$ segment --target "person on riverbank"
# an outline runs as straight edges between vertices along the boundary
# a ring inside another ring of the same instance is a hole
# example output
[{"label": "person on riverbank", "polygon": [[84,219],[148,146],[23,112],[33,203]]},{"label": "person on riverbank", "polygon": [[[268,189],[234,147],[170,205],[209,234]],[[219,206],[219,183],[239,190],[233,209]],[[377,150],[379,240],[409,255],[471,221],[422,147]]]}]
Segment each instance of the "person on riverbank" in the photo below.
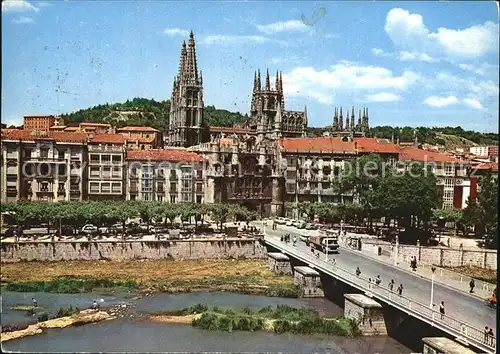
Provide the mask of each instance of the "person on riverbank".
[{"label": "person on riverbank", "polygon": [[402,296],[403,289],[403,285],[401,283],[397,289],[397,292],[399,296]]},{"label": "person on riverbank", "polygon": [[94,300],[92,305],[92,309],[97,310],[99,309],[99,305],[96,300]]},{"label": "person on riverbank", "polygon": [[445,312],[445,308],[444,301],[441,301],[441,302],[440,306],[439,311],[441,315],[441,320],[445,319],[444,318]]},{"label": "person on riverbank", "polygon": [[36,308],[37,306],[37,301],[33,296],[32,301],[33,307]]},{"label": "person on riverbank", "polygon": [[361,273],[359,266],[356,268],[356,275],[359,277]]},{"label": "person on riverbank", "polygon": [[475,283],[474,279],[471,279],[470,284],[469,282],[470,289],[470,293],[474,293]]}]

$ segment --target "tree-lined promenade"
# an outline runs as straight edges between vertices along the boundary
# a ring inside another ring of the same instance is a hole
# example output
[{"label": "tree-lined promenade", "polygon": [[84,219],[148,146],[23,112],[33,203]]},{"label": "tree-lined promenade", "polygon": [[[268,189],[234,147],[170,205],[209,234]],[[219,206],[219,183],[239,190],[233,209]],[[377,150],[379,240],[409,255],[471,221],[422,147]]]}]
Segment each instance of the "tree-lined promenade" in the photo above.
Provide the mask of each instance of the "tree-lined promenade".
[{"label": "tree-lined promenade", "polygon": [[162,223],[166,226],[172,226],[177,218],[184,222],[194,220],[195,224],[202,223],[205,217],[209,216],[211,221],[216,222],[221,229],[224,222],[233,218],[237,220],[250,221],[258,218],[258,214],[239,205],[217,204],[204,204],[184,203],[176,204],[142,201],[91,201],[87,202],[60,202],[56,203],[46,202],[34,202],[2,203],[1,208],[2,213],[7,212],[8,216],[12,218],[12,222],[18,226],[17,230],[18,236],[22,236],[22,229],[30,225],[47,224],[49,234],[50,229],[60,231],[66,225],[78,230],[88,223],[100,227],[121,224],[123,231],[128,220],[140,218],[147,225]]}]

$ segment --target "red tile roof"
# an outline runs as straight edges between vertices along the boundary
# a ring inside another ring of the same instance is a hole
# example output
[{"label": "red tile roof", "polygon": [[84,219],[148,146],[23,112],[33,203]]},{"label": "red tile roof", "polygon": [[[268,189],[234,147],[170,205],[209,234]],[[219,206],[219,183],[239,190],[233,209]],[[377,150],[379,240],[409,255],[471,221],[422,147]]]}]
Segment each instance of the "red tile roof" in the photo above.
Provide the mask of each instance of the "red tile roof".
[{"label": "red tile roof", "polygon": [[148,160],[161,161],[184,162],[203,162],[204,158],[200,155],[190,151],[178,149],[151,149],[153,150],[130,151],[127,152],[127,160]]},{"label": "red tile roof", "polygon": [[117,128],[116,131],[129,131],[146,132],[158,132],[160,131],[156,129],[151,127],[130,126],[129,126],[125,126],[127,127]]},{"label": "red tile roof", "polygon": [[47,114],[33,114],[29,115],[25,115],[24,118],[34,118],[39,117],[37,118],[50,117],[54,117],[53,115]]},{"label": "red tile roof", "polygon": [[124,144],[125,140],[126,140],[125,137],[121,134],[98,134],[91,138],[89,142],[90,143],[111,144]]},{"label": "red tile roof", "polygon": [[63,130],[70,132],[78,131],[80,129],[77,127],[70,126],[68,127],[67,127]]},{"label": "red tile roof", "polygon": [[101,123],[84,122],[79,124],[81,126],[96,126],[111,127],[111,124]]},{"label": "red tile roof", "polygon": [[29,141],[40,140],[53,140],[57,142],[78,142],[82,143],[86,142],[88,137],[86,133],[80,132],[70,132],[48,131],[24,130],[12,130],[1,137],[4,139],[13,140]]},{"label": "red tile roof", "polygon": [[210,132],[219,133],[235,133],[246,134],[244,133],[250,134],[252,133],[250,129],[245,128],[233,127],[232,127],[211,126],[210,125],[209,130]]},{"label": "red tile roof", "polygon": [[142,144],[140,143],[147,144],[152,144],[157,139],[154,137],[147,138],[145,137],[141,137],[137,138],[127,138],[127,143],[137,143]]},{"label": "red tile roof", "polygon": [[489,170],[493,172],[498,172],[498,163],[496,162],[489,162],[485,163],[481,163],[472,168],[475,170],[485,171]]},{"label": "red tile roof", "polygon": [[398,154],[401,148],[392,143],[389,139],[373,138],[354,138],[354,142],[356,143],[358,151],[361,153],[366,153],[387,154]]},{"label": "red tile roof", "polygon": [[293,152],[316,153],[346,153],[355,154],[356,151],[354,142],[343,142],[339,137],[318,137],[316,138],[284,138],[280,140],[280,144],[285,152]]},{"label": "red tile roof", "polygon": [[433,162],[450,162],[450,163],[454,162],[456,163],[462,161],[452,156],[446,155],[442,153],[437,152],[428,150],[424,150],[413,147],[406,147],[404,148],[400,148],[399,156],[399,160],[404,161],[417,161],[426,162],[424,161]]}]

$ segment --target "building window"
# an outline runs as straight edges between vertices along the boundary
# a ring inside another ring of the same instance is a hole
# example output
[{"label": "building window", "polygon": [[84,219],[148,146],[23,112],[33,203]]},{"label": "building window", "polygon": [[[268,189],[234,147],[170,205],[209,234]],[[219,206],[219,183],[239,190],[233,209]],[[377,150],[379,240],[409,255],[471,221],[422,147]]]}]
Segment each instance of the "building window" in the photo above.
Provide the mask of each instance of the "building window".
[{"label": "building window", "polygon": [[453,206],[453,190],[444,190],[443,201],[443,208],[448,209],[452,208]]},{"label": "building window", "polygon": [[90,162],[93,163],[100,163],[100,156],[96,154],[91,154],[90,157]]},{"label": "building window", "polygon": [[176,203],[176,196],[175,195],[171,195],[170,198],[170,202],[172,203]]},{"label": "building window", "polygon": [[59,150],[58,153],[58,158],[60,159],[64,159],[65,157],[65,151],[61,150]]},{"label": "building window", "polygon": [[454,166],[452,165],[446,165],[445,168],[445,175],[448,176],[453,176],[454,174]]},{"label": "building window", "polygon": [[159,202],[163,202],[163,197],[164,196],[160,195],[158,197],[157,195],[157,199]]},{"label": "building window", "polygon": [[65,183],[61,183],[60,181],[58,188],[58,191],[64,191],[65,189]]},{"label": "building window", "polygon": [[104,193],[109,193],[111,192],[111,188],[110,183],[102,183],[101,188],[101,192]]},{"label": "building window", "polygon": [[49,150],[50,149],[45,148],[41,148],[40,151],[40,157],[43,158],[48,158]]}]

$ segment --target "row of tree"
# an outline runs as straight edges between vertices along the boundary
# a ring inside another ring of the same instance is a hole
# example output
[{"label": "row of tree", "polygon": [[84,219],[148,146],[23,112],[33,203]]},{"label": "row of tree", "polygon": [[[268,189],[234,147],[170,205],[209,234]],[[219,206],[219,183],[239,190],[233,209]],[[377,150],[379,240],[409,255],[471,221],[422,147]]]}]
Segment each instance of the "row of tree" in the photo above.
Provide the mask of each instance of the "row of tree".
[{"label": "row of tree", "polygon": [[2,203],[0,210],[8,214],[18,226],[25,227],[29,225],[47,224],[49,231],[51,227],[59,229],[65,225],[80,228],[87,224],[92,224],[99,227],[104,226],[110,226],[119,222],[125,230],[125,223],[130,219],[141,218],[146,224],[155,223],[173,224],[177,218],[184,221],[202,222],[207,215],[212,221],[217,222],[222,231],[223,222],[232,219],[247,221],[256,220],[260,216],[255,212],[251,211],[240,205],[216,204],[206,204],[184,203],[176,204],[142,201],[91,201],[87,202],[66,202],[52,203],[48,202]]}]

